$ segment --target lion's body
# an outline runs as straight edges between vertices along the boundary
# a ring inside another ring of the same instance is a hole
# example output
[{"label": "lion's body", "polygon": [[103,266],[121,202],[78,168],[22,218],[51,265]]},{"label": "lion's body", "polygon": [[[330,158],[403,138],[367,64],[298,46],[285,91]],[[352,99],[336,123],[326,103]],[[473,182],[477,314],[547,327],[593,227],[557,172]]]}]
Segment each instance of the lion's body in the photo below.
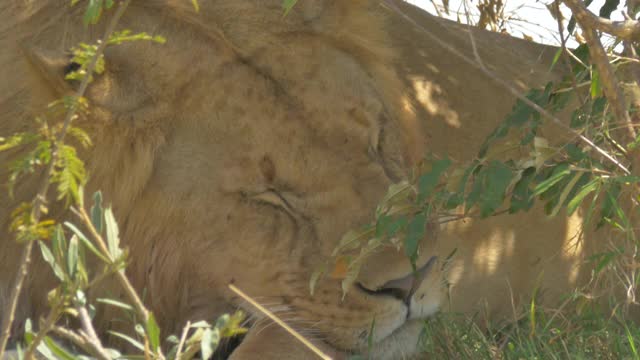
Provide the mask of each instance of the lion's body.
[{"label": "lion's body", "polygon": [[[440,274],[435,270],[418,291],[410,309],[392,297],[373,296],[355,289],[343,300],[338,279],[321,281],[314,297],[309,296],[308,276],[331,252],[343,233],[369,221],[388,185],[405,176],[411,164],[429,151],[464,161],[472,158],[481,141],[512,107],[513,96],[484,75],[454,57],[400,17],[386,12],[374,1],[302,0],[288,17],[281,18],[280,1],[204,1],[198,15],[182,0],[132,3],[121,27],[160,33],[168,39],[165,45],[135,43],[107,50],[107,70],[88,90],[93,114],[78,124],[88,129],[95,143],[86,156],[91,179],[87,191],[101,189],[118,217],[123,240],[130,249],[132,262],[127,271],[166,330],[176,332],[186,320],[209,318],[245,305],[225,288],[230,281],[283,315],[284,319],[340,350],[357,350],[366,347],[371,322],[375,315],[374,343],[385,357],[398,357],[419,334],[418,321],[444,305]],[[570,247],[580,222],[546,218],[539,210],[520,215],[445,226],[436,241],[426,238],[421,249],[420,263],[437,254],[442,260],[455,248],[459,249],[450,271],[452,310],[471,312],[486,300],[490,314],[506,317],[511,311],[511,299],[527,298],[537,283],[551,302],[575,286],[582,276],[578,268],[585,255],[583,246]],[[38,107],[73,89],[60,78],[65,59],[42,54],[61,52],[80,41],[95,39],[102,30],[83,31],[78,10],[66,10],[67,1],[5,2],[0,7],[0,79],[0,135],[6,135],[29,127]],[[525,83],[550,77],[540,59],[552,57],[554,49],[494,34],[474,32],[486,62],[501,76]],[[6,298],[20,249],[5,232],[11,209],[34,193],[33,183],[20,184],[15,201],[0,191],[0,218],[2,225],[0,252],[0,306]],[[359,282],[373,290],[412,271],[403,253],[392,249],[376,255],[364,269]],[[52,281],[40,260],[35,262],[18,314],[19,322],[44,312],[44,299]],[[400,6],[454,47],[470,50],[464,28],[432,18],[406,5]],[[244,351],[254,349],[258,336],[250,336]],[[101,330],[109,327],[110,314],[102,314]],[[0,175],[4,175],[8,158],[2,154]]]}]

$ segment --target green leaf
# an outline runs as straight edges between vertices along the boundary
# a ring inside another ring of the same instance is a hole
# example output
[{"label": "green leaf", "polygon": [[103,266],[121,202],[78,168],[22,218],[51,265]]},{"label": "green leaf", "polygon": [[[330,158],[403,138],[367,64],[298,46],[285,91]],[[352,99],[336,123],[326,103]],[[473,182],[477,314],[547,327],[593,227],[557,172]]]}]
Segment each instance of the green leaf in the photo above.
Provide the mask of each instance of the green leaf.
[{"label": "green leaf", "polygon": [[103,9],[103,0],[88,0],[89,2],[83,18],[84,24],[87,25],[92,24],[92,25],[97,23],[99,19]]},{"label": "green leaf", "polygon": [[640,182],[640,176],[634,176],[631,175],[627,176],[619,176],[610,178],[611,181],[622,184],[628,184],[633,183]]},{"label": "green leaf", "polygon": [[554,185],[560,181],[565,177],[570,174],[569,165],[566,163],[562,163],[557,165],[553,171],[549,178],[541,182],[534,188],[532,196],[537,196],[544,193],[550,189]]},{"label": "green leaf", "polygon": [[375,226],[368,225],[358,231],[353,230],[348,231],[341,239],[339,245],[333,250],[332,256],[337,256],[340,252],[345,251],[352,250],[358,248],[361,243],[366,240],[370,238],[375,232]]},{"label": "green leaf", "polygon": [[191,0],[192,5],[197,13],[200,9],[198,0]]},{"label": "green leaf", "polygon": [[295,5],[297,2],[297,0],[282,0],[282,5],[284,12],[283,16],[289,15],[288,14]]},{"label": "green leaf", "polygon": [[103,219],[104,217],[102,203],[102,195],[100,191],[94,192],[93,199],[94,203],[90,211],[91,213],[91,221],[97,232],[101,234],[103,230],[103,226],[104,222]]},{"label": "green leaf", "polygon": [[78,236],[72,236],[69,242],[69,245],[67,257],[67,269],[69,274],[71,278],[74,278],[75,276],[78,265]]},{"label": "green leaf", "polygon": [[86,183],[86,172],[83,161],[78,158],[76,151],[72,146],[66,145],[62,145],[59,150],[59,155],[56,164],[54,173],[51,180],[58,184],[58,200],[66,199],[66,201],[73,199],[76,203],[79,202],[79,185]]},{"label": "green leaf", "polygon": [[0,138],[0,152],[8,150],[18,146],[29,144],[41,139],[41,135],[24,132],[21,132],[23,133],[18,133],[8,138],[9,139]]},{"label": "green leaf", "polygon": [[124,340],[128,343],[135,347],[137,349],[143,352],[145,351],[145,348],[143,344],[127,335],[117,332],[109,330],[108,333],[114,336]]},{"label": "green leaf", "polygon": [[549,71],[552,71],[560,58],[562,54],[563,50],[564,49],[560,47],[556,52],[552,61]]},{"label": "green leaf", "polygon": [[65,360],[76,360],[76,358],[59,345],[48,336],[46,336],[44,340],[45,345],[51,350],[56,359]]},{"label": "green leaf", "polygon": [[92,142],[88,134],[82,129],[77,127],[71,126],[68,129],[68,134],[74,137],[80,144],[83,148],[87,148],[92,145]]},{"label": "green leaf", "polygon": [[577,193],[569,202],[567,205],[567,214],[568,216],[572,215],[582,202],[587,195],[594,191],[599,191],[600,186],[601,182],[600,178],[595,178],[583,186]]},{"label": "green leaf", "polygon": [[379,218],[376,224],[376,237],[382,238],[383,236],[391,237],[395,236],[398,232],[405,228],[408,222],[407,218],[403,216],[396,218],[389,216],[383,216]]},{"label": "green leaf", "polygon": [[202,320],[200,321],[199,321],[190,325],[191,328],[210,328],[211,326],[211,324],[209,322]]},{"label": "green leaf", "polygon": [[386,194],[380,202],[376,209],[376,216],[380,216],[386,212],[395,205],[400,204],[404,202],[408,202],[409,197],[413,192],[413,188],[411,184],[407,181],[402,181],[397,183],[391,184],[388,189]]},{"label": "green leaf", "polygon": [[59,360],[54,354],[52,350],[48,347],[46,342],[40,342],[36,348],[37,350],[45,359],[50,360]]},{"label": "green leaf", "polygon": [[601,96],[602,94],[602,89],[600,81],[600,74],[598,70],[594,67],[592,70],[592,73],[590,89],[591,99],[595,99]]},{"label": "green leaf", "polygon": [[160,330],[153,314],[149,312],[149,317],[146,324],[146,330],[152,350],[155,354],[158,352],[160,345]]},{"label": "green leaf", "polygon": [[203,334],[200,343],[201,351],[201,355],[203,360],[207,360],[211,358],[215,350],[218,346],[220,339],[220,333],[218,328],[208,328],[203,331]]},{"label": "green leaf", "polygon": [[119,308],[129,312],[133,312],[134,308],[130,305],[123,302],[117,301],[112,299],[104,298],[99,298],[95,300],[97,301],[95,302],[99,303]]},{"label": "green leaf", "polygon": [[28,347],[32,342],[35,336],[35,334],[33,331],[32,323],[30,318],[27,318],[25,322],[24,329],[24,337],[25,343]]},{"label": "green leaf", "polygon": [[490,215],[502,205],[505,197],[505,192],[510,183],[513,176],[512,170],[505,163],[495,160],[490,162],[486,172],[486,182],[484,190],[481,196],[480,207],[481,216],[485,217]]},{"label": "green leaf", "polygon": [[563,190],[560,194],[558,198],[555,206],[552,210],[550,214],[551,217],[556,216],[559,211],[562,207],[569,195],[571,194],[579,180],[587,174],[584,173],[576,172],[573,176],[568,182],[565,186]]},{"label": "green leaf", "polygon": [[620,3],[620,1],[618,0],[606,0],[605,4],[601,7],[599,12],[599,16],[605,18],[610,19],[611,13],[616,10]]},{"label": "green leaf", "polygon": [[57,224],[52,235],[52,240],[51,245],[53,254],[57,262],[63,259],[67,249],[66,239],[62,228],[60,224]]},{"label": "green leaf", "polygon": [[53,254],[44,242],[38,241],[39,246],[44,260],[50,265],[53,270],[55,275],[59,280],[64,282],[66,278],[66,275],[61,267],[56,260]]},{"label": "green leaf", "polygon": [[614,214],[616,203],[616,199],[620,192],[620,185],[616,183],[613,183],[606,187],[604,193],[605,195],[601,205],[601,210],[600,214],[601,218],[597,225],[598,228],[603,225],[606,219],[612,218]]},{"label": "green leaf", "polygon": [[117,259],[122,255],[122,251],[119,247],[120,240],[119,237],[119,231],[118,226],[112,211],[111,207],[105,208],[104,214],[106,229],[108,248],[113,260]]},{"label": "green leaf", "polygon": [[110,263],[109,262],[108,258],[104,256],[84,234],[73,224],[69,222],[65,222],[64,225],[72,231],[83,243],[91,252],[106,263]]},{"label": "green leaf", "polygon": [[422,202],[431,195],[432,192],[438,184],[441,176],[448,169],[452,162],[447,158],[446,158],[433,162],[432,167],[430,171],[420,176],[418,180],[418,187],[419,191],[418,196],[418,202]]},{"label": "green leaf", "polygon": [[522,175],[514,187],[510,201],[509,213],[515,213],[521,210],[529,210],[533,206],[534,200],[532,196],[531,184],[535,177],[536,172],[534,167],[529,167],[523,171]]},{"label": "green leaf", "polygon": [[410,260],[415,270],[415,262],[417,258],[417,252],[420,241],[424,238],[425,234],[425,230],[427,219],[426,213],[419,213],[410,221],[407,227],[407,235],[405,239],[404,246],[406,255]]}]

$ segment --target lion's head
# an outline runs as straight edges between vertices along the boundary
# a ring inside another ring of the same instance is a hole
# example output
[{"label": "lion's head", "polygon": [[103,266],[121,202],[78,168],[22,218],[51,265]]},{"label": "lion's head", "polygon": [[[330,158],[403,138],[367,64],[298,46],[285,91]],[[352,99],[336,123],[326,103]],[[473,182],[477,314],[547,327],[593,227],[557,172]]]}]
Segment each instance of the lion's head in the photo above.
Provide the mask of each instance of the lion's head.
[{"label": "lion's head", "polygon": [[[392,57],[380,8],[375,1],[304,0],[284,19],[280,1],[203,1],[200,13],[194,12],[186,0],[132,2],[120,26],[134,31],[151,31],[167,37],[166,45],[138,42],[106,49],[106,71],[89,86],[90,115],[77,122],[91,134],[95,145],[85,155],[90,175],[89,190],[102,190],[118,217],[122,237],[130,249],[132,262],[127,271],[137,287],[146,292],[149,304],[167,330],[176,330],[188,319],[209,318],[239,306],[252,310],[226,288],[232,282],[296,327],[342,350],[363,350],[371,338],[375,344],[402,330],[416,340],[420,329],[411,321],[435,313],[442,298],[442,287],[430,248],[434,238],[422,241],[418,262],[426,276],[418,288],[405,285],[413,270],[403,251],[393,247],[376,254],[363,268],[361,276],[344,300],[339,279],[322,280],[311,297],[308,284],[312,272],[331,252],[345,231],[369,222],[378,201],[391,183],[403,178],[418,153],[415,128],[400,115],[398,98],[400,86],[391,69]],[[37,2],[12,2],[0,6],[1,71],[3,80],[0,102],[0,133],[9,134],[27,126],[44,103],[73,92],[78,84],[63,77],[74,68],[66,51],[79,41],[94,41],[103,29],[82,27],[80,8],[69,10],[67,1],[54,0]],[[0,296],[8,288],[15,269],[16,246],[4,240],[0,254]],[[22,315],[41,313],[47,279],[41,275],[33,278]],[[1,192],[2,222],[8,222],[8,210],[16,203]],[[25,200],[32,189],[27,182],[18,191]]]}]

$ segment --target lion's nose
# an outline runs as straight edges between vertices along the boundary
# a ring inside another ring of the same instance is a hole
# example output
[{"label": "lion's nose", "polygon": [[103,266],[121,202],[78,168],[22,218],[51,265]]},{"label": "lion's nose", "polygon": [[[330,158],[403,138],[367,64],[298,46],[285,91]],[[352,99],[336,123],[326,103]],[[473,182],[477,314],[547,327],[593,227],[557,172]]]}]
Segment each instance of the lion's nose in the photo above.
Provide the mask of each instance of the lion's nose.
[{"label": "lion's nose", "polygon": [[433,255],[426,263],[415,271],[404,277],[386,282],[383,286],[375,290],[367,289],[363,287],[368,293],[375,295],[391,295],[402,301],[409,306],[411,298],[420,287],[432,267],[436,263],[437,257]]}]

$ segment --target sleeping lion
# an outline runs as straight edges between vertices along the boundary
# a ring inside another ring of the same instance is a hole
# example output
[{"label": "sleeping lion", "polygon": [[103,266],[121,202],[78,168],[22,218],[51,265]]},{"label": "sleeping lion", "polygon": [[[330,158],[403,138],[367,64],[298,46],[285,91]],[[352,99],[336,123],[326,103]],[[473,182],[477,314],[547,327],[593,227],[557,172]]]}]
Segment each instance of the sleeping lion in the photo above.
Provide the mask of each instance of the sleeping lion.
[{"label": "sleeping lion", "polygon": [[[471,56],[467,28],[432,16],[400,1],[392,2],[424,28],[420,29],[377,0],[302,0],[283,18],[281,0],[201,0],[199,13],[185,0],[133,0],[118,28],[164,35],[167,44],[136,42],[106,48],[106,72],[95,77],[87,92],[91,113],[75,122],[89,133],[95,144],[83,154],[90,176],[86,194],[100,189],[116,214],[123,242],[130,252],[129,278],[142,294],[166,334],[179,332],[187,320],[213,319],[220,314],[244,307],[256,324],[230,356],[234,359],[302,359],[316,356],[275,325],[267,325],[260,313],[231,292],[226,285],[234,284],[335,357],[371,350],[375,358],[390,359],[419,356],[418,341],[424,319],[439,310],[473,313],[481,310],[485,317],[509,317],[514,303],[528,299],[536,285],[550,305],[585,279],[583,260],[589,253],[589,236],[578,237],[580,217],[549,219],[538,209],[522,214],[450,223],[428,233],[419,246],[418,269],[426,276],[411,288],[396,285],[414,274],[403,250],[390,247],[371,256],[344,300],[339,278],[327,277],[317,284],[313,297],[308,289],[310,276],[329,256],[343,234],[371,221],[376,205],[391,184],[406,178],[414,165],[428,153],[464,161],[472,159],[483,140],[506,115],[515,101],[512,94],[429,38],[427,32]],[[72,67],[68,50],[80,41],[92,42],[100,37],[113,11],[107,12],[99,25],[83,27],[81,6],[70,8],[67,0],[3,1],[0,7],[0,134],[4,136],[29,128],[48,102],[73,93],[79,83],[64,79]],[[555,77],[546,71],[556,49],[501,35],[472,29],[485,64],[523,90]],[[6,231],[12,209],[35,194],[36,180],[21,182],[14,198],[0,191],[0,306],[6,301],[15,273],[21,248]],[[26,320],[46,313],[46,295],[55,280],[37,254],[17,311],[16,334]],[[95,319],[101,332],[117,326],[114,314],[104,310]],[[5,182],[10,154],[2,153],[0,174]],[[444,272],[443,261],[454,249],[458,249]],[[119,290],[106,284],[100,290],[112,295]]]}]

